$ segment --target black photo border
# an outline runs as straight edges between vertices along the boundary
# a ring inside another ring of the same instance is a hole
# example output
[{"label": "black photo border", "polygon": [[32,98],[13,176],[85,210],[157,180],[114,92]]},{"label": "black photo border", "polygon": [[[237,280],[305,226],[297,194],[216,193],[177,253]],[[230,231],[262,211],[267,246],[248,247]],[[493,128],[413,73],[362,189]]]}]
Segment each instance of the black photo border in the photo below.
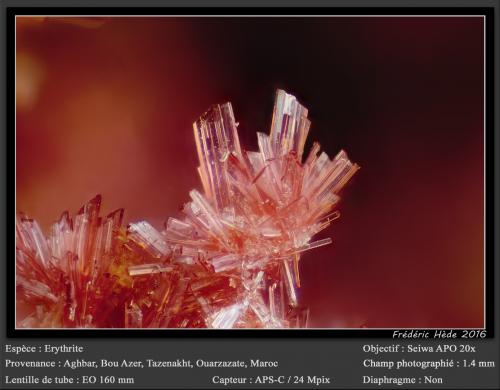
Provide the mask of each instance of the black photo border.
[{"label": "black photo border", "polygon": [[[420,15],[472,15],[484,16],[486,25],[485,44],[485,124],[486,128],[485,143],[485,281],[485,327],[476,330],[486,330],[486,338],[494,338],[494,284],[495,280],[494,257],[495,226],[494,221],[494,199],[500,194],[494,194],[494,181],[497,174],[494,158],[494,68],[494,7],[488,7],[238,7],[51,7],[6,7],[6,25],[7,35],[6,51],[7,70],[6,74],[7,110],[6,136],[7,182],[7,233],[7,249],[5,267],[7,278],[6,290],[7,326],[7,338],[100,338],[145,337],[152,338],[175,337],[188,338],[225,337],[236,338],[240,337],[309,338],[393,338],[393,332],[400,329],[334,329],[236,329],[232,330],[204,329],[79,329],[19,329],[15,327],[15,231],[11,227],[15,222],[15,99],[11,98],[15,95],[15,17],[25,15],[100,15],[185,15],[279,15],[285,13],[289,15],[403,15],[407,16]],[[432,335],[434,330],[447,331],[461,331],[463,328],[451,329],[417,329],[419,331],[428,331]]]}]

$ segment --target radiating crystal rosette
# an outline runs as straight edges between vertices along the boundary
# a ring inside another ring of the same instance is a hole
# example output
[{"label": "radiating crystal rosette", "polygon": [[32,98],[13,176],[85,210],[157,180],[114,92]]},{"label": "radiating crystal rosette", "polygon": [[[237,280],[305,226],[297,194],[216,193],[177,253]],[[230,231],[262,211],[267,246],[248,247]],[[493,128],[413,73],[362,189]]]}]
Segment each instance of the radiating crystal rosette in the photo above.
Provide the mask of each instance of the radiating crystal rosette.
[{"label": "radiating crystal rosette", "polygon": [[17,326],[27,328],[229,328],[299,328],[308,326],[308,310],[300,305],[299,289],[300,285],[299,261],[302,252],[331,243],[331,239],[312,240],[316,234],[329,226],[338,216],[339,192],[359,168],[341,150],[332,160],[315,142],[305,159],[303,153],[310,126],[307,109],[293,96],[277,90],[270,134],[257,133],[259,151],[245,151],[241,146],[231,103],[214,105],[193,124],[194,134],[200,164],[198,168],[203,192],[194,189],[189,193],[191,200],[184,205],[181,218],[169,218],[161,232],[144,220],[123,226],[123,210],[119,209],[104,217],[100,215],[101,197],[97,196],[82,207],[73,219],[65,211],[45,237],[36,221],[19,212],[16,221],[16,297],[18,309]]}]

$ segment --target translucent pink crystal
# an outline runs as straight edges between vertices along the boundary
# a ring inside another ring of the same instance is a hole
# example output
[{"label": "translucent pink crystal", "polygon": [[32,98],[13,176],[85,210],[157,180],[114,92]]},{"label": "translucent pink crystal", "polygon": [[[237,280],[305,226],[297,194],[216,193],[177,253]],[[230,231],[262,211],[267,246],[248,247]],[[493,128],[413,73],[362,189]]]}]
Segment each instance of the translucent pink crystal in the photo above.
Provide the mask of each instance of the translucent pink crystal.
[{"label": "translucent pink crystal", "polygon": [[175,327],[260,328],[307,327],[308,310],[301,307],[298,289],[300,285],[299,260],[302,252],[332,243],[330,238],[312,241],[313,236],[330,225],[339,215],[335,209],[339,200],[338,193],[358,169],[342,150],[331,161],[316,142],[303,162],[304,145],[310,128],[307,111],[293,95],[277,90],[270,135],[257,133],[259,152],[247,152],[241,148],[231,103],[212,106],[193,126],[200,165],[198,169],[204,193],[194,189],[189,193],[191,201],[184,205],[182,218],[169,218],[161,232],[144,220],[122,227],[123,210],[119,209],[104,218],[100,216],[101,196],[97,196],[84,205],[73,219],[65,211],[45,238],[36,221],[19,213],[16,223],[16,245],[17,249],[16,276],[18,306],[29,314],[17,318],[18,327],[133,327],[158,328]]}]

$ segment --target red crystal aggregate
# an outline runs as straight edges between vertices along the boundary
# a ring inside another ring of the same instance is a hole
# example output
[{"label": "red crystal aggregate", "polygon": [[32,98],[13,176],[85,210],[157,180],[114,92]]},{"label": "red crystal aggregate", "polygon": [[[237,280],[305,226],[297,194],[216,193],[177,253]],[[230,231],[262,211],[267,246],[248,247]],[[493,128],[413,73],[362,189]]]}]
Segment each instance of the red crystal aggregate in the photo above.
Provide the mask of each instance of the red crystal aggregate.
[{"label": "red crystal aggregate", "polygon": [[304,146],[309,130],[308,111],[292,96],[278,89],[276,98],[270,135],[258,133],[259,152],[248,152],[241,147],[231,104],[215,105],[193,125],[200,166],[198,170],[204,192],[190,191],[191,201],[185,204],[182,219],[170,218],[161,232],[144,220],[123,226],[123,210],[119,209],[105,216],[100,216],[101,196],[97,196],[82,206],[74,219],[65,211],[45,237],[37,222],[20,213],[16,221],[16,280],[17,328],[276,328],[307,327],[308,309],[300,306],[297,290],[300,286],[299,264],[301,252],[331,243],[330,239],[311,241],[314,235],[329,226],[338,216],[338,193],[359,168],[342,150],[331,161],[316,142],[303,163]]}]

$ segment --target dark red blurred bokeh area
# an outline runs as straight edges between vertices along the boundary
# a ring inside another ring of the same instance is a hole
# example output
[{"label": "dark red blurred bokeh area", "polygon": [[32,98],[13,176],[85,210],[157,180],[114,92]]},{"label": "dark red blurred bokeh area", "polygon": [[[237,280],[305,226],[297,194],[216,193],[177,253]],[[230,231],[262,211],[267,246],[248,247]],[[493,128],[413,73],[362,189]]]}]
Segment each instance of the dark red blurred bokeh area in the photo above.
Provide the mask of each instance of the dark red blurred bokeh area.
[{"label": "dark red blurred bokeh area", "polygon": [[145,219],[160,228],[168,216],[177,216],[192,187],[200,188],[191,123],[212,104],[231,100],[239,123],[241,142],[249,149],[256,148],[256,131],[268,131],[276,87],[296,95],[309,110],[312,124],[308,145],[317,140],[331,157],[342,147],[362,168],[342,195],[341,218],[324,235],[332,236],[335,244],[304,255],[300,265],[302,274],[301,303],[310,307],[312,327],[483,327],[483,179],[483,18],[459,17],[218,18],[17,18],[17,47],[16,162],[17,208],[40,221],[46,231],[65,209],[75,212],[82,203],[101,192],[105,211],[125,207],[127,221]]}]

